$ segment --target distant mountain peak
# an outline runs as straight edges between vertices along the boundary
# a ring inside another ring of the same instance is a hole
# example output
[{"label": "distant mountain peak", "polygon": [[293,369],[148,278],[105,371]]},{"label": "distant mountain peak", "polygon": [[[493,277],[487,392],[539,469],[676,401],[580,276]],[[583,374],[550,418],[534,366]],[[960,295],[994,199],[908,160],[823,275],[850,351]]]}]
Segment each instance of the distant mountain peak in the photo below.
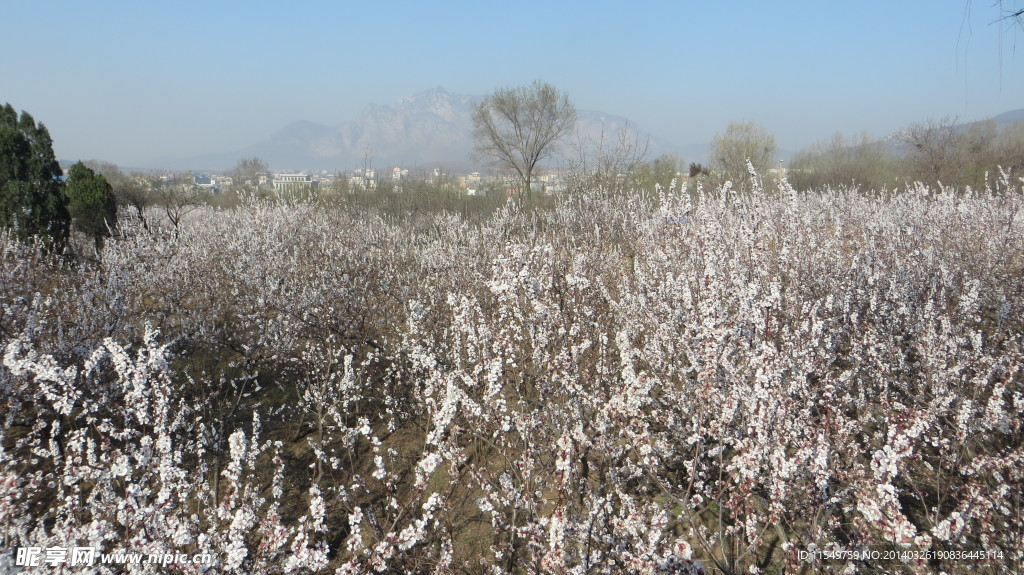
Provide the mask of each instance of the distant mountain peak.
[{"label": "distant mountain peak", "polygon": [[402,97],[397,102],[398,106],[408,102],[412,102],[426,100],[430,100],[438,98],[450,98],[452,95],[444,88],[440,86]]},{"label": "distant mountain peak", "polygon": [[459,114],[467,110],[471,110],[471,106],[481,98],[475,96],[459,95],[451,94],[442,87],[438,87],[401,98],[394,106],[395,110],[406,113],[423,114],[432,114],[449,122],[457,122]]}]

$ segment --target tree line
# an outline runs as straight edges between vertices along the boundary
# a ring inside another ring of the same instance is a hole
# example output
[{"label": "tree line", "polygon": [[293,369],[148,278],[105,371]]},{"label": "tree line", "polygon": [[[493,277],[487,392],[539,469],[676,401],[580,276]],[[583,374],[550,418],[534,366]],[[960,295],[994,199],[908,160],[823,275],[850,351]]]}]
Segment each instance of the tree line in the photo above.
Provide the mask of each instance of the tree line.
[{"label": "tree line", "polygon": [[[626,132],[584,142],[578,133],[574,151],[561,148],[576,126],[577,112],[569,96],[548,83],[536,82],[528,86],[500,88],[477,104],[473,114],[475,154],[514,175],[520,195],[534,205],[532,191],[540,163],[557,158],[567,161],[566,180],[571,191],[586,188],[654,191],[658,186],[667,187],[680,176],[697,177],[713,188],[730,181],[733,188],[742,192],[778,178],[769,175],[780,161],[775,137],[753,122],[733,122],[710,142],[708,164],[686,163],[672,153],[648,160],[646,143]],[[233,206],[240,195],[260,195],[268,190],[260,181],[270,168],[259,158],[244,158],[229,172],[233,183],[220,198],[205,198],[189,176],[160,181],[138,174],[123,174],[115,165],[97,162],[77,162],[64,173],[55,157],[48,129],[24,110],[19,115],[9,103],[0,109],[0,223],[22,241],[39,240],[49,249],[64,250],[73,234],[92,243],[98,250],[105,238],[116,232],[119,209],[147,226],[146,209],[156,204],[173,229],[203,201]],[[872,140],[865,135],[850,139],[840,134],[800,151],[782,173],[799,190],[853,185],[866,189],[892,189],[914,181],[981,189],[1002,170],[1017,174],[1024,166],[1024,121],[1000,129],[993,120],[962,125],[950,118],[912,124],[888,139]],[[317,190],[317,196],[345,203],[389,206],[396,216],[441,210],[488,215],[501,204],[495,200],[463,199],[456,191],[419,182],[401,187],[411,193],[397,199],[393,186],[356,194],[342,177],[329,190]]]},{"label": "tree line", "polygon": [[22,111],[20,116],[9,103],[0,108],[0,224],[23,241],[37,239],[49,248],[63,248],[72,230],[78,231],[91,239],[99,247],[105,237],[111,234],[117,224],[117,206],[111,186],[105,178],[79,162],[70,167],[66,177],[54,155],[51,138],[45,125],[36,121],[28,112]]},{"label": "tree line", "polygon": [[[1024,166],[1024,121],[999,128],[994,120],[960,125],[954,117],[912,124],[886,139],[872,140],[866,135],[849,139],[840,134],[800,151],[782,173],[799,190],[853,185],[867,189],[892,189],[915,181],[952,186],[982,188],[1000,176],[999,169],[1018,174]],[[646,145],[624,132],[607,138],[603,133],[599,142],[580,142],[568,153],[570,177],[578,187],[653,190],[657,185],[667,186],[679,176],[700,177],[713,187],[729,181],[735,190],[747,190],[773,180],[769,173],[782,165],[776,140],[764,127],[753,122],[731,122],[723,133],[716,135],[709,147],[708,164],[690,163],[687,170],[682,159],[670,153],[648,161]],[[515,174],[528,197],[539,161],[558,156],[559,145],[570,135],[578,114],[568,97],[549,84],[535,82],[527,87],[499,89],[478,104],[473,115],[475,147],[478,157],[491,160]]]},{"label": "tree line", "polygon": [[954,117],[912,124],[889,138],[874,141],[865,134],[851,139],[837,133],[830,139],[806,148],[793,158],[788,176],[792,183],[802,189],[855,184],[867,189],[890,189],[914,181],[980,189],[999,176],[999,169],[1018,174],[1024,167],[1024,121],[999,128],[994,120],[959,125]]}]

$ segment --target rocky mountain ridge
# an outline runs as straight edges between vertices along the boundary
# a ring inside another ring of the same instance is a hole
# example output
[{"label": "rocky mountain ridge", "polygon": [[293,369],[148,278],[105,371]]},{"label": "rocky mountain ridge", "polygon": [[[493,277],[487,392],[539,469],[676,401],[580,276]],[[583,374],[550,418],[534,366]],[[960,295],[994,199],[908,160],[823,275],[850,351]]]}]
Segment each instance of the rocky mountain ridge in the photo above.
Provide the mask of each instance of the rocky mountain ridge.
[{"label": "rocky mountain ridge", "polygon": [[[312,169],[347,170],[369,164],[375,167],[427,165],[435,163],[469,163],[473,146],[471,118],[473,107],[483,97],[450,93],[439,87],[402,98],[392,105],[371,104],[356,120],[333,126],[307,121],[296,121],[271,134],[266,140],[233,152],[192,157],[161,160],[163,166],[170,168],[217,170],[227,170],[243,157],[260,157],[274,169],[308,170]],[[663,153],[680,153],[683,149],[639,129],[625,117],[593,111],[578,110],[578,132],[565,139],[561,147],[564,157],[554,162],[572,162],[581,142],[617,142],[620,134],[626,133],[629,141],[646,146],[649,159]]]}]

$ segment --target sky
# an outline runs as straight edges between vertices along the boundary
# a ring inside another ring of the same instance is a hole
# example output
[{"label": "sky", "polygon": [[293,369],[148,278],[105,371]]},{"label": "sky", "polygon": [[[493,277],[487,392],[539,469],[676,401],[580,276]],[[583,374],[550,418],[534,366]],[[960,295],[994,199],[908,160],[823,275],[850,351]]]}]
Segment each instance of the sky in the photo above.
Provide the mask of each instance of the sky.
[{"label": "sky", "polygon": [[[578,108],[625,116],[638,127],[680,146],[708,142],[732,121],[759,122],[785,149],[798,150],[838,133],[882,137],[909,124],[951,117],[970,122],[1024,107],[1024,28],[996,22],[1000,9],[991,0],[743,1],[630,1],[403,2],[179,0],[173,2],[0,0],[0,102],[25,110],[48,127],[61,160],[95,159],[144,168],[160,158],[229,152],[248,147],[297,119],[333,125],[356,119],[369,104],[392,104],[401,98],[439,86],[454,94],[484,95],[498,88],[546,81],[569,95]],[[1003,0],[1008,8],[1022,3]]]}]

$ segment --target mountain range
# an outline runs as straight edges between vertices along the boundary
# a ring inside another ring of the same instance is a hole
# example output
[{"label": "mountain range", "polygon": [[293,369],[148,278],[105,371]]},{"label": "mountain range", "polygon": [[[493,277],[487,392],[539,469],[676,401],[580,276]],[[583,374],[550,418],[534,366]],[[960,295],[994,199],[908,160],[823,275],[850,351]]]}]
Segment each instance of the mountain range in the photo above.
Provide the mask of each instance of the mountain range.
[{"label": "mountain range", "polygon": [[[346,170],[370,164],[374,167],[393,166],[414,166],[467,164],[473,147],[471,112],[482,96],[452,94],[439,87],[402,98],[393,105],[372,104],[355,120],[334,126],[307,121],[296,121],[271,134],[266,140],[233,152],[181,158],[162,158],[155,164],[172,169],[227,170],[244,157],[259,157],[274,169],[307,170],[313,169]],[[617,145],[622,134],[632,146],[646,147],[648,159],[664,153],[678,153],[689,159],[706,154],[706,146],[680,147],[640,129],[627,118],[601,112],[578,110],[577,132],[563,140],[562,151],[570,158],[578,156],[579,145],[592,148],[603,139],[606,147]]]},{"label": "mountain range", "polygon": [[[230,170],[241,158],[256,157],[263,159],[271,168],[281,170],[348,170],[365,166],[380,168],[388,166],[466,168],[475,167],[470,160],[473,144],[471,119],[473,108],[483,97],[450,93],[439,87],[402,98],[392,105],[370,104],[357,119],[335,126],[306,121],[296,121],[271,134],[266,140],[236,151],[183,158],[162,158],[153,164],[163,168],[217,171]],[[652,159],[664,153],[676,154],[688,162],[707,162],[708,143],[680,146],[645,131],[627,118],[602,112],[579,110],[576,131],[561,143],[562,158],[555,158],[552,163],[570,164],[581,155],[581,147],[591,151],[602,142],[605,150],[614,149],[623,137],[625,143],[646,150],[646,159]],[[999,128],[1024,120],[1024,108],[1001,114],[993,118]],[[789,161],[794,151],[779,149],[779,158]]]}]

